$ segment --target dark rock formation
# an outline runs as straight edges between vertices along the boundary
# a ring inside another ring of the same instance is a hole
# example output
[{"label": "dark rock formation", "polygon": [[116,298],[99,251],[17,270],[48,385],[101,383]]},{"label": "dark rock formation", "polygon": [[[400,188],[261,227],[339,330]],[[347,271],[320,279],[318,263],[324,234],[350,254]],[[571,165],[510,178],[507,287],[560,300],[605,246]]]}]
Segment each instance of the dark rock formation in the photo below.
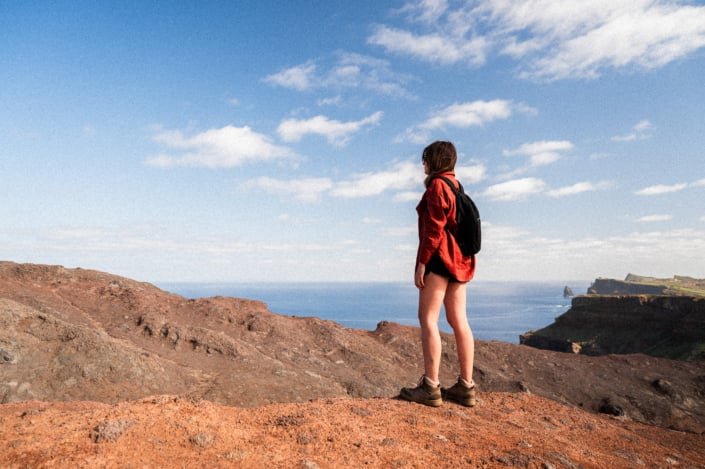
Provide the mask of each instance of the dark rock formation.
[{"label": "dark rock formation", "polygon": [[586,293],[593,295],[665,295],[668,287],[664,285],[654,285],[634,282],[600,278],[595,280]]},{"label": "dark rock formation", "polygon": [[572,290],[569,286],[565,286],[564,289],[563,294],[564,298],[574,297],[574,294]]},{"label": "dark rock formation", "polygon": [[592,355],[640,353],[666,358],[686,360],[705,360],[705,298],[697,297],[653,295],[612,295],[608,296],[585,295],[573,298],[571,309],[557,318],[554,323],[543,329],[528,332],[520,337],[521,344],[543,349]]}]

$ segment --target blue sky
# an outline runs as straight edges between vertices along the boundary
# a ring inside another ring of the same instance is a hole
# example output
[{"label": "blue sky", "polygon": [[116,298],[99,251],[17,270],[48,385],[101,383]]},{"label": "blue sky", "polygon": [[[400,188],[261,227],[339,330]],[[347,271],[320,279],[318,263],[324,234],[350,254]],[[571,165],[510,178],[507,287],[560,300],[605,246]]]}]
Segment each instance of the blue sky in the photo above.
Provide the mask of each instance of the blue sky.
[{"label": "blue sky", "polygon": [[705,277],[705,83],[705,3],[680,1],[488,1],[154,2],[28,2],[0,1],[0,259],[96,269],[147,281],[412,281],[417,240],[415,207],[423,191],[422,149],[435,139],[453,140],[460,154],[456,173],[481,210],[484,235],[477,280],[580,280],[636,274],[669,277],[675,274]]}]

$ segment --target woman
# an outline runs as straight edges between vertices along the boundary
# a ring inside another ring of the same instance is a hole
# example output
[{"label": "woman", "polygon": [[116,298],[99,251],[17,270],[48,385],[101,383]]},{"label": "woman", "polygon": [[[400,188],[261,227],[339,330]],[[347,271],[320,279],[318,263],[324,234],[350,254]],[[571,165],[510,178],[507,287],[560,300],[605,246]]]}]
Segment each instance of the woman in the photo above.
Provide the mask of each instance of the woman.
[{"label": "woman", "polygon": [[[445,177],[457,186],[454,171],[457,155],[454,145],[450,142],[436,141],[424,149],[422,157],[426,177],[425,182],[426,190],[417,208],[418,215],[419,243],[416,261],[415,284],[419,291],[418,313],[421,330],[425,372],[416,388],[402,388],[400,397],[406,400],[436,407],[442,405],[444,398],[469,407],[476,405],[475,385],[472,379],[474,355],[474,338],[466,317],[466,284],[473,278],[475,270],[475,256],[464,256],[452,234],[456,228],[455,213],[455,195],[441,176]],[[454,332],[460,367],[460,375],[453,387],[441,389],[439,379],[441,352],[441,339],[438,324],[442,304],[445,308],[447,320]]]}]

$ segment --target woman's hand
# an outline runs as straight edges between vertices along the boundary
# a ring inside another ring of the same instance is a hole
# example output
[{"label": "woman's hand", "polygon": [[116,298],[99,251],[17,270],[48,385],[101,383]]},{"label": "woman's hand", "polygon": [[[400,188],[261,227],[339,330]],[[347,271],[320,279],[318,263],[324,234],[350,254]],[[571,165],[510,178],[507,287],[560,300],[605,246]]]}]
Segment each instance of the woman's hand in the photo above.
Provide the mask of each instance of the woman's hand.
[{"label": "woman's hand", "polygon": [[415,280],[415,286],[419,289],[425,288],[424,287],[424,283],[425,271],[426,265],[424,264],[419,263],[416,268],[414,282]]}]

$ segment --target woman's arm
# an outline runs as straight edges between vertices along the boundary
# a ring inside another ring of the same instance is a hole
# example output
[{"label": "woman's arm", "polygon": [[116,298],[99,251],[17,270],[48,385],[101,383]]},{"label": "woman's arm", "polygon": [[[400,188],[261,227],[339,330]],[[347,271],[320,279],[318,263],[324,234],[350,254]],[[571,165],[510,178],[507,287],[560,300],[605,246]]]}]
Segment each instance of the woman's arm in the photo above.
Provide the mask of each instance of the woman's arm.
[{"label": "woman's arm", "polygon": [[419,254],[417,261],[420,264],[427,264],[440,246],[442,241],[445,237],[445,229],[447,221],[447,215],[449,208],[449,201],[443,189],[445,183],[441,180],[435,179],[430,184],[426,194],[426,203],[425,210],[420,215],[422,218],[420,225],[421,229],[420,237]]}]

